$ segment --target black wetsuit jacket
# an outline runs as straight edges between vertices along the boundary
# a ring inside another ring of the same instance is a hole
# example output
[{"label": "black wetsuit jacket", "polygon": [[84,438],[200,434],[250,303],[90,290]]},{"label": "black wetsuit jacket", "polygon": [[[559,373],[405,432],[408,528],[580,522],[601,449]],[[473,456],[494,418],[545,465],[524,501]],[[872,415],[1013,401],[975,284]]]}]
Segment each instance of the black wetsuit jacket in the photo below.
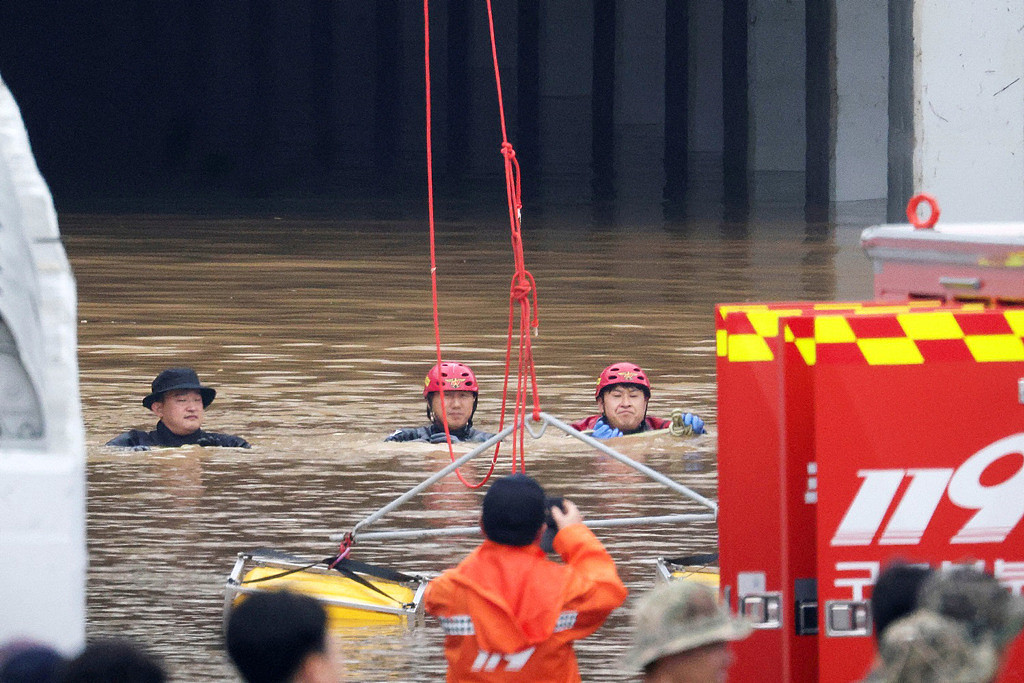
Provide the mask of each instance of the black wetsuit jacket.
[{"label": "black wetsuit jacket", "polygon": [[[429,425],[421,427],[400,429],[396,430],[384,440],[387,441],[402,442],[409,441],[425,441],[433,443],[446,443],[445,429],[434,422]],[[474,429],[470,422],[462,428],[450,432],[452,442],[483,442],[491,438],[493,434]]]},{"label": "black wetsuit jacket", "polygon": [[133,429],[107,442],[107,446],[130,448],[134,450],[147,450],[153,447],[179,447],[185,445],[250,448],[250,444],[240,437],[236,436],[212,432],[207,432],[200,429],[187,435],[177,435],[172,432],[160,421],[157,425],[155,430],[147,432],[142,430]]}]

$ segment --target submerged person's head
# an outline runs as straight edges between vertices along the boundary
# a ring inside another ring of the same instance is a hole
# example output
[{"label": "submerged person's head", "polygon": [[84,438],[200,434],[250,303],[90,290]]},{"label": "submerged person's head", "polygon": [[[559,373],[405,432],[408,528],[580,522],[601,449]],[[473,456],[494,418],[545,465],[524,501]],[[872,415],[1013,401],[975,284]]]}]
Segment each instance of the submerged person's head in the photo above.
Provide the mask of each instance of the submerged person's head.
[{"label": "submerged person's head", "polygon": [[513,546],[526,546],[538,541],[544,524],[547,509],[544,489],[532,478],[524,474],[516,474],[500,478],[491,485],[483,500],[481,516],[481,527],[486,537],[493,542]]},{"label": "submerged person's head", "polygon": [[190,368],[170,368],[160,373],[152,382],[150,394],[143,399],[143,405],[154,413],[172,433],[181,436],[190,434],[202,428],[205,408],[211,404],[216,394],[214,389],[201,384],[195,371]]},{"label": "submerged person's head", "polygon": [[620,362],[608,366],[600,374],[595,392],[595,399],[607,423],[612,427],[628,433],[637,429],[646,418],[647,408],[651,393],[649,380],[645,372],[636,364],[629,362]]},{"label": "submerged person's head", "polygon": [[[446,416],[449,431],[454,431],[470,425],[477,406],[479,388],[473,371],[464,363],[444,361],[430,369],[425,377],[423,394],[427,404],[427,417],[441,428],[445,425],[442,415]],[[443,409],[441,394],[442,388],[444,392]]]},{"label": "submerged person's head", "polygon": [[309,596],[284,590],[255,593],[246,597],[232,612],[227,622],[226,643],[229,656],[246,683],[284,683],[301,682],[318,683],[338,680],[331,648],[326,613],[321,604]]}]

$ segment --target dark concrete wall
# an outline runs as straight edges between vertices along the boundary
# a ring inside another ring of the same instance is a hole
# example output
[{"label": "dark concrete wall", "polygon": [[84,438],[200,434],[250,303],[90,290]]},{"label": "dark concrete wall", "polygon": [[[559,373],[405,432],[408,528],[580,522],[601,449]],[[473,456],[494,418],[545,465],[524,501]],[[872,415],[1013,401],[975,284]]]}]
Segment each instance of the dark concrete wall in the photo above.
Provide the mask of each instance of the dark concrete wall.
[{"label": "dark concrete wall", "polygon": [[[425,183],[423,3],[391,0],[296,0],[286,3],[257,0],[117,3],[35,2],[16,0],[0,4],[0,73],[21,106],[37,160],[60,205],[68,196],[130,196],[148,193],[230,193],[247,197],[297,191],[321,193],[419,191]],[[616,28],[630,5],[607,0],[594,0],[553,12],[539,0],[493,3],[508,134],[527,179],[557,175],[563,152],[544,148],[544,131],[586,127],[579,157],[591,182],[576,183],[582,198],[616,196],[615,155]],[[501,177],[500,130],[484,3],[467,0],[435,0],[430,3],[433,116],[434,174],[443,189]],[[723,151],[725,197],[745,197],[748,146],[746,4],[723,1],[722,33],[698,37],[700,41],[721,41],[722,81]],[[687,121],[693,114],[687,78],[688,56],[703,49],[687,28],[687,2],[666,2],[664,61],[665,122],[663,136],[666,187],[681,196],[687,186]],[[580,76],[590,81],[591,97],[563,112],[544,88],[553,69],[566,76],[566,66],[551,64],[552,38],[574,33],[576,54],[558,53],[557,60],[580,60]],[[574,25],[545,26],[549,16]],[[580,26],[592,26],[592,33],[580,39]],[[570,161],[577,178],[581,162]]]}]

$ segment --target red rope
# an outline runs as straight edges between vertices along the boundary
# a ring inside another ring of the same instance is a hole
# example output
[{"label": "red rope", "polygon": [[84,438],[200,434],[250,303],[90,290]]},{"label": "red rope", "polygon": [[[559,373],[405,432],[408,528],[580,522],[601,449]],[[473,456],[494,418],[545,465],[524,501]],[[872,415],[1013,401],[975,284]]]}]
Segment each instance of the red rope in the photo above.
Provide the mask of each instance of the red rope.
[{"label": "red rope", "polygon": [[[430,63],[429,0],[424,0],[424,30],[426,149],[429,232],[433,320],[435,337],[436,361],[439,368],[442,361],[438,304],[435,235],[435,219],[432,162],[432,121]],[[450,459],[454,461],[455,457],[447,420],[444,385],[440,382],[441,418],[444,426]],[[469,483],[457,469],[456,474],[461,482],[469,488],[479,488],[489,479],[495,468],[499,450],[496,447],[488,472],[481,481],[475,484]]]},{"label": "red rope", "polygon": [[506,349],[506,364],[500,428],[504,427],[508,381],[511,364],[511,346],[514,333],[514,310],[517,302],[520,310],[517,381],[514,419],[515,430],[512,442],[512,471],[517,472],[517,449],[518,453],[519,471],[525,472],[525,425],[528,393],[532,395],[532,418],[539,421],[540,409],[530,331],[538,329],[539,317],[534,278],[526,268],[521,233],[521,191],[520,168],[513,148],[508,140],[497,52],[491,0],[486,0],[488,24],[502,137],[501,152],[504,159],[505,180],[510,222],[514,269],[510,290],[508,339]]},{"label": "red rope", "polygon": [[[525,267],[521,231],[521,193],[520,170],[513,146],[508,142],[497,53],[491,0],[487,0],[487,14],[502,136],[501,153],[504,159],[505,180],[511,230],[514,270],[510,288],[509,319],[501,413],[499,432],[504,428],[507,411],[508,390],[515,325],[515,306],[519,305],[519,331],[517,379],[513,415],[512,472],[525,471],[525,428],[528,397],[532,396],[533,420],[539,420],[540,409],[530,331],[538,329],[539,317],[534,278]],[[431,100],[429,22],[429,0],[424,0],[424,29],[426,104],[426,147],[432,300],[437,364],[442,363],[436,273],[435,226],[432,162]],[[456,470],[457,477],[469,488],[480,488],[494,472],[500,447],[499,443],[495,448],[489,471],[479,483],[471,484]],[[441,394],[441,417],[444,424],[451,461],[455,460],[447,420],[443,385]]]}]

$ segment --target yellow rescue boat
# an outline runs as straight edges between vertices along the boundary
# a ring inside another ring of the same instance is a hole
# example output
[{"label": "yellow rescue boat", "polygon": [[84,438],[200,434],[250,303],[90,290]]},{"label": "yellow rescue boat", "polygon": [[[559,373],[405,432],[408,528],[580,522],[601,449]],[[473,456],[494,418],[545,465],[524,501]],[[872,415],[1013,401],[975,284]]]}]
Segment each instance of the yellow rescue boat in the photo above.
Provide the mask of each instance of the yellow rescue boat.
[{"label": "yellow rescue boat", "polygon": [[422,599],[428,580],[422,576],[402,574],[389,569],[346,560],[331,568],[326,561],[307,560],[273,550],[257,550],[240,553],[227,581],[225,593],[225,620],[233,606],[248,594],[278,590],[290,590],[308,595],[318,600],[326,609],[332,627],[363,626],[406,623],[423,620]]},{"label": "yellow rescue boat", "polygon": [[672,559],[664,558],[657,558],[656,564],[660,578],[666,581],[680,580],[682,579],[700,582],[717,590],[720,584],[720,568],[709,563],[717,561],[717,554],[707,554]]}]

